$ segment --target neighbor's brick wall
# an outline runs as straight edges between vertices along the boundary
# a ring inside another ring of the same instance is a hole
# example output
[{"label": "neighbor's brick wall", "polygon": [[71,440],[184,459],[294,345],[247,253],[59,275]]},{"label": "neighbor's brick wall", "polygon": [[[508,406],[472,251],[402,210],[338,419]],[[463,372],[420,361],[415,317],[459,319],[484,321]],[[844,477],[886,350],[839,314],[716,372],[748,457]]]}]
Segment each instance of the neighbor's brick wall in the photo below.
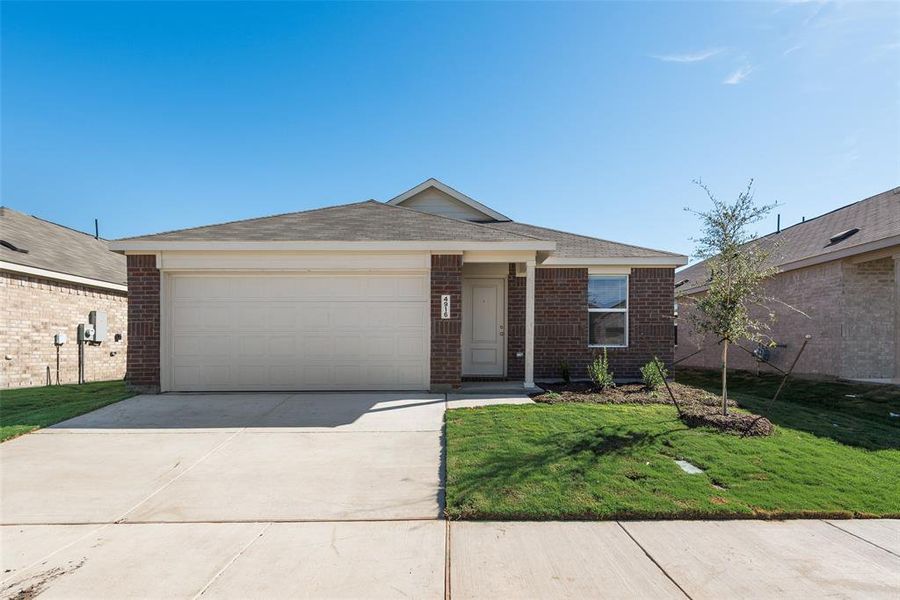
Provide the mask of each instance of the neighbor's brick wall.
[{"label": "neighbor's brick wall", "polygon": [[[766,294],[784,303],[770,303],[776,319],[769,332],[779,346],[770,350],[770,361],[780,369],[787,370],[802,345],[805,334],[813,336],[795,368],[796,374],[817,375],[837,375],[840,364],[841,329],[841,268],[839,262],[835,261],[776,275],[765,286]],[[679,341],[675,358],[683,358],[698,350],[703,350],[680,364],[687,366],[717,369],[721,367],[721,346],[717,344],[718,337],[698,335],[691,330],[690,319],[693,297],[679,297]],[[767,372],[778,372],[764,363],[759,363],[749,354],[738,349],[730,349],[728,359],[729,367],[734,369]],[[752,351],[756,345],[745,340],[739,345]],[[756,315],[765,319],[765,313],[760,310]],[[789,308],[785,304],[798,308],[802,313]]]},{"label": "neighbor's brick wall", "polygon": [[[40,278],[3,271],[0,275],[0,304],[3,308],[3,336],[0,336],[0,388],[14,388],[47,385],[47,368],[50,367],[52,383],[56,384],[56,348],[53,337],[57,333],[65,333],[69,339],[60,349],[60,383],[78,383],[78,346],[76,338],[78,324],[88,324],[88,313],[93,310],[106,311],[108,318],[108,339],[99,345],[85,345],[85,381],[114,380],[124,378],[126,363],[126,346],[127,304],[126,293]],[[123,334],[123,339],[118,342],[113,341],[116,333]]]},{"label": "neighbor's brick wall", "polygon": [[[461,330],[462,255],[432,255],[431,263],[431,386],[442,386],[459,387],[461,379]],[[441,319],[441,296],[445,294],[451,294],[451,311],[449,319]]]},{"label": "neighbor's brick wall", "polygon": [[890,378],[894,376],[895,312],[895,306],[900,299],[895,297],[896,290],[894,262],[892,258],[887,258],[856,264],[846,261],[842,264],[843,278],[843,304],[844,314],[841,376],[855,378]]},{"label": "neighbor's brick wall", "polygon": [[[771,304],[776,319],[769,332],[780,346],[771,350],[771,363],[786,371],[799,351],[806,333],[812,336],[795,368],[795,374],[817,377],[878,378],[892,376],[894,356],[894,320],[895,287],[892,258],[856,264],[845,261],[833,261],[776,275],[766,285],[766,294],[803,312],[798,312],[777,302]],[[721,348],[711,336],[697,336],[691,330],[689,318],[691,306],[689,298],[679,298],[679,343],[676,354],[679,359],[703,347],[702,352],[686,360],[683,365],[718,369],[721,365]],[[729,367],[742,370],[776,371],[764,363],[759,363],[747,353],[737,349],[729,351]],[[756,345],[745,340],[740,344],[751,351]]]},{"label": "neighbor's brick wall", "polygon": [[[535,287],[535,379],[560,378],[562,361],[568,362],[572,378],[587,378],[587,366],[601,350],[588,347],[587,268],[549,268],[536,270]],[[634,268],[629,279],[629,347],[606,349],[616,378],[635,378],[640,376],[639,369],[655,355],[670,364],[673,358],[674,333],[673,329],[674,269]],[[525,277],[515,277],[514,265],[510,267],[508,286],[508,372],[510,377],[523,377],[525,361],[515,356],[524,350]]]},{"label": "neighbor's brick wall", "polygon": [[151,392],[160,391],[160,274],[156,266],[156,258],[152,255],[129,255],[127,259],[128,285],[129,290],[128,307],[128,341],[129,347],[127,380],[130,387],[143,391]]}]

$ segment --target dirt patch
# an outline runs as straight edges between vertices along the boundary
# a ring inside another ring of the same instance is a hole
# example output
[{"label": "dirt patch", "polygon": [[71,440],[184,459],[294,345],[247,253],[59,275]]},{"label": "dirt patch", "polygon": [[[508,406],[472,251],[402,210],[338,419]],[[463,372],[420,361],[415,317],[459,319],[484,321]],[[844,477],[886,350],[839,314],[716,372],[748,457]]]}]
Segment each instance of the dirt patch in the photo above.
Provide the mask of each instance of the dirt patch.
[{"label": "dirt patch", "polygon": [[[574,382],[570,383],[540,384],[544,391],[530,396],[537,402],[552,404],[563,403],[628,404],[673,404],[665,387],[654,391],[639,383],[624,384],[599,392],[588,382]],[[695,404],[705,406],[721,406],[721,400],[716,396],[704,390],[670,381],[669,386],[677,401],[683,405]],[[735,406],[734,401],[729,401],[729,406]]]},{"label": "dirt patch", "polygon": [[767,436],[772,434],[775,426],[767,419],[758,415],[732,412],[724,416],[720,411],[713,407],[698,405],[685,406],[681,419],[691,427],[702,426],[710,426],[728,433],[744,436]]},{"label": "dirt patch", "polygon": [[[22,581],[13,583],[0,590],[3,596],[12,600],[32,600],[42,594],[50,583],[59,578],[75,571],[82,567],[87,559],[83,559],[76,563],[72,561],[65,567],[55,567],[45,571],[29,577]],[[12,590],[18,588],[16,592],[12,594]]]}]

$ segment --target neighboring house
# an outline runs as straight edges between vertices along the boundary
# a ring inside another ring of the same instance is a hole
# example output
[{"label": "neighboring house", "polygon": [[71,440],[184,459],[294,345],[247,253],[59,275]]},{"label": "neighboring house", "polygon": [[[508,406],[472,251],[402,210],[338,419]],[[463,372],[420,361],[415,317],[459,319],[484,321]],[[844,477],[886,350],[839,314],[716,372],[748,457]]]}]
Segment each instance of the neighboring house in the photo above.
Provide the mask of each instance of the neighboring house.
[{"label": "neighboring house", "polygon": [[673,354],[673,268],[686,263],[685,256],[576,235],[516,222],[432,178],[388,202],[370,201],[118,240],[111,247],[127,254],[129,294],[129,382],[144,390],[443,389],[458,387],[464,379],[510,379],[531,386],[536,378],[560,378],[562,362],[567,362],[574,377],[586,377],[586,365],[605,346],[617,377],[636,377],[640,366],[656,355],[670,362]]},{"label": "neighboring house", "polygon": [[[79,362],[83,356],[83,374],[86,381],[123,379],[126,367],[126,355],[127,297],[125,258],[110,251],[105,240],[0,206],[0,303],[4,334],[0,340],[2,360],[0,387],[5,388],[36,386],[57,383],[57,354],[59,358],[58,383],[77,383],[79,379]],[[77,338],[78,324],[88,324],[91,311],[105,313],[108,325],[107,339],[99,343],[87,343],[80,348]],[[63,334],[68,339],[57,348],[55,334]]]},{"label": "neighboring house", "polygon": [[[807,317],[778,303],[772,305],[777,318],[771,333],[779,345],[769,351],[769,360],[783,370],[788,368],[799,350],[806,334],[812,337],[795,368],[798,374],[846,378],[900,381],[900,245],[900,188],[896,188],[760,238],[752,243],[763,244],[775,243],[771,264],[777,265],[779,272],[766,286],[769,295],[803,312]],[[701,348],[702,352],[686,360],[685,365],[717,368],[721,366],[721,349],[713,338],[699,338],[691,332],[687,314],[690,309],[690,299],[704,292],[708,276],[705,261],[676,272],[676,290],[679,306],[677,358],[685,357]],[[772,370],[743,351],[729,351],[729,365],[744,370]],[[745,341],[741,344],[750,351],[756,348]]]}]

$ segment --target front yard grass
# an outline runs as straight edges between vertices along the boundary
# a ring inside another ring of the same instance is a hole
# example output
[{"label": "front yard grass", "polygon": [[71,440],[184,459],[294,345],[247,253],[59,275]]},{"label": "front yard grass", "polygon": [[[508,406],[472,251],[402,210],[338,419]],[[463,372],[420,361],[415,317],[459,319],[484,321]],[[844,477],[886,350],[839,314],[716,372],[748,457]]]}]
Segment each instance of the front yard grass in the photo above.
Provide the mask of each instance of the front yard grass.
[{"label": "front yard grass", "polygon": [[94,410],[129,397],[135,394],[126,388],[124,381],[93,382],[80,385],[67,385],[7,390],[0,391],[0,442],[4,441]]},{"label": "front yard grass", "polygon": [[[773,407],[766,406],[778,379],[745,375],[731,379],[730,394],[740,405],[769,418],[777,427],[770,437],[744,438],[704,428],[689,428],[678,419],[675,409],[670,405],[572,404],[505,406],[450,410],[447,414],[447,516],[460,519],[625,519],[698,518],[900,517],[900,419],[889,417],[889,412],[900,413],[900,394],[896,388],[793,380]],[[714,374],[692,372],[676,378],[681,382],[714,390],[719,381]],[[705,470],[701,475],[687,475],[673,460],[682,458]]]}]

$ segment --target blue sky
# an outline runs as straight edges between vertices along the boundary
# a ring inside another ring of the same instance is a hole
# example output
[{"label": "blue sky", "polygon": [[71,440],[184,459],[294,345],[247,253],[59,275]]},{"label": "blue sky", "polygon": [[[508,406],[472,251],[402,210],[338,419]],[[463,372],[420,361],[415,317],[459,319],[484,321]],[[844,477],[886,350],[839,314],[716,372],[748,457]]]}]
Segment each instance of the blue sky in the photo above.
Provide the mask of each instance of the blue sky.
[{"label": "blue sky", "polygon": [[[705,195],[690,182],[699,176],[722,197],[733,197],[754,176],[759,200],[781,202],[782,224],[789,224],[900,185],[900,3],[719,3],[479,4],[121,3],[109,4],[2,2],[2,204],[87,231],[98,216],[103,236],[112,238],[395,195],[432,176],[518,220],[631,243],[689,253],[698,223],[683,207],[706,207]],[[760,229],[774,229],[774,217]]]}]

